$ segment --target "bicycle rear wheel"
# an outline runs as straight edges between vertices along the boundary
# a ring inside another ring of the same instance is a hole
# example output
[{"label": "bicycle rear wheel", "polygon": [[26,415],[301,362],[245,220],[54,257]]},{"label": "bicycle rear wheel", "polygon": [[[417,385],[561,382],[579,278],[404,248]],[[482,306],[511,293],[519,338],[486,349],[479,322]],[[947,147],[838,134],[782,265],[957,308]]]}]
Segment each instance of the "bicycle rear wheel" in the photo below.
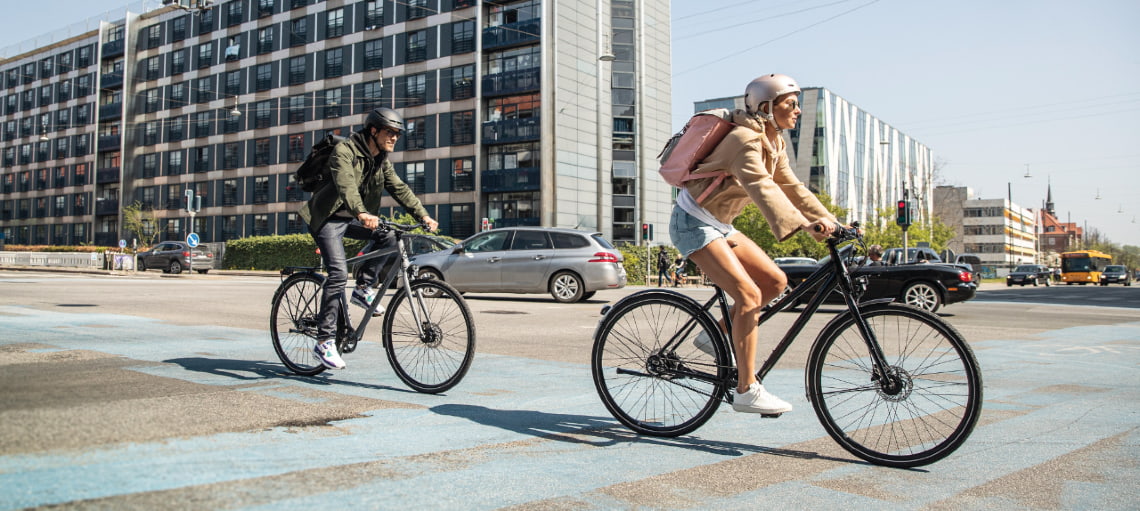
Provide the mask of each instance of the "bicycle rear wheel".
[{"label": "bicycle rear wheel", "polygon": [[895,467],[914,467],[932,463],[952,453],[966,440],[980,417],[983,391],[980,369],[970,347],[954,328],[933,314],[906,306],[890,304],[865,309],[862,314],[884,352],[890,374],[885,378],[874,369],[866,343],[851,315],[842,316],[827,326],[814,344],[810,355],[807,382],[808,394],[818,417],[830,436],[846,450],[871,463]]},{"label": "bicycle rear wheel", "polygon": [[313,350],[316,344],[318,316],[324,280],[323,276],[310,273],[298,273],[288,278],[276,291],[272,304],[270,322],[270,330],[274,348],[283,364],[294,373],[306,376],[316,375],[325,369]]},{"label": "bicycle rear wheel", "polygon": [[[591,366],[595,387],[603,403],[615,418],[637,433],[654,436],[679,436],[695,430],[711,418],[725,394],[727,376],[733,369],[727,347],[717,334],[717,325],[709,315],[701,312],[696,304],[682,297],[660,292],[650,293],[614,306],[602,321],[595,335]],[[696,347],[693,341],[702,332],[707,332],[712,340],[708,347],[714,354],[705,353]]]},{"label": "bicycle rear wheel", "polygon": [[388,358],[398,377],[413,390],[425,393],[440,393],[452,388],[461,381],[472,363],[475,347],[475,328],[469,307],[459,293],[447,283],[432,279],[417,279],[411,283],[411,294],[401,288],[393,297],[385,313],[383,339]]}]

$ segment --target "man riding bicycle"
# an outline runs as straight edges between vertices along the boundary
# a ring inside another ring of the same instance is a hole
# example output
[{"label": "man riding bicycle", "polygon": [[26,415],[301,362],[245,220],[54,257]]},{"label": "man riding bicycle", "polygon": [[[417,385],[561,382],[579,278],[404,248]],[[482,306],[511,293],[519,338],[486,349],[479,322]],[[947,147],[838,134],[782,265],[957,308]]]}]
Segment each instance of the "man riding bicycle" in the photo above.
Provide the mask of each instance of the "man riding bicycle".
[{"label": "man riding bicycle", "polygon": [[[343,369],[345,365],[336,348],[337,317],[341,312],[343,294],[348,274],[343,240],[346,236],[356,239],[368,239],[381,220],[373,212],[379,210],[383,189],[416,218],[421,220],[433,232],[439,224],[432,218],[412,191],[397,175],[388,157],[404,129],[403,117],[390,108],[378,108],[368,114],[363,127],[338,144],[328,160],[332,181],[316,191],[298,212],[307,224],[320,252],[328,277],[324,284],[320,308],[315,351],[323,365],[331,369]],[[353,304],[367,307],[375,296],[375,291],[366,279],[373,278],[372,272],[361,272],[363,281],[358,281],[352,296]],[[378,249],[392,243],[390,238],[374,245]]]}]

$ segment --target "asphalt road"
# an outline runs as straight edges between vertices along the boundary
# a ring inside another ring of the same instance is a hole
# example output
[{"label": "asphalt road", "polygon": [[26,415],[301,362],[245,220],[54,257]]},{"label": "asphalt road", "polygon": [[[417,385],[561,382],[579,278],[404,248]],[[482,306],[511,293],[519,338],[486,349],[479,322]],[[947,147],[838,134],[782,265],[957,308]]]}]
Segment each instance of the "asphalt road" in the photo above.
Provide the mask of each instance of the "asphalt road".
[{"label": "asphalt road", "polygon": [[[305,379],[285,374],[270,345],[265,325],[276,278],[211,274],[191,277],[74,275],[0,271],[0,485],[0,509],[56,505],[66,508],[163,509],[299,509],[332,505],[354,509],[615,509],[731,509],[773,505],[797,508],[1133,509],[1140,498],[1137,367],[1140,352],[1140,287],[985,288],[975,300],[946,307],[941,314],[970,340],[984,369],[986,400],[982,419],[969,441],[951,457],[920,470],[897,470],[865,465],[827,438],[803,395],[803,366],[810,340],[836,309],[822,310],[765,384],[797,409],[773,421],[723,409],[703,428],[678,439],[636,437],[609,416],[593,390],[588,364],[591,335],[601,307],[637,289],[602,292],[585,304],[557,304],[545,295],[468,295],[478,329],[478,355],[465,381],[443,396],[412,393],[392,374],[379,343],[367,342],[347,358],[349,369]],[[762,332],[762,347],[771,344],[796,316],[785,312]],[[708,289],[685,289],[696,297],[708,296]]]}]

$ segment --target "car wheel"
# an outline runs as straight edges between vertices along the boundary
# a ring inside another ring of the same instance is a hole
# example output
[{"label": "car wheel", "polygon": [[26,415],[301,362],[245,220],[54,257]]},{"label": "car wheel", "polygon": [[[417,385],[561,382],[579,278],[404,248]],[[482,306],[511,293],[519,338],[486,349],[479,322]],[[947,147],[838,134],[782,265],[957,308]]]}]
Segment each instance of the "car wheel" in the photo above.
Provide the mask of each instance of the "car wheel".
[{"label": "car wheel", "polygon": [[147,269],[146,265],[144,260],[140,258],[140,259],[137,260],[137,270],[145,272]]},{"label": "car wheel", "polygon": [[1039,283],[1037,279],[1035,278],[1033,281],[1033,285],[1034,287],[1038,287]]},{"label": "car wheel", "polygon": [[591,299],[596,293],[596,291],[590,291],[592,292],[588,292],[584,293],[581,299],[583,301]]},{"label": "car wheel", "polygon": [[204,269],[200,270],[195,270],[200,274],[207,274],[209,270],[207,269]]},{"label": "car wheel", "polygon": [[549,291],[556,301],[563,303],[572,303],[581,300],[584,294],[584,286],[582,280],[576,275],[570,272],[560,272],[553,277],[549,287]]},{"label": "car wheel", "polygon": [[1007,287],[1012,287],[1012,283],[1008,283],[1007,281]]},{"label": "car wheel", "polygon": [[[417,279],[428,279],[444,281],[442,276],[438,271],[431,269],[421,269],[417,274]],[[438,297],[441,291],[432,286],[431,289],[424,289],[423,294],[425,297],[432,298]]]},{"label": "car wheel", "polygon": [[172,260],[169,264],[168,269],[168,273],[176,274],[180,274],[182,271],[182,267],[181,263],[177,260]]},{"label": "car wheel", "polygon": [[941,305],[941,298],[936,288],[929,284],[924,282],[918,282],[907,287],[903,292],[903,302],[907,304],[932,313],[937,311]]},{"label": "car wheel", "polygon": [[1049,279],[1046,279],[1044,282],[1045,287],[1050,287],[1051,284]]}]

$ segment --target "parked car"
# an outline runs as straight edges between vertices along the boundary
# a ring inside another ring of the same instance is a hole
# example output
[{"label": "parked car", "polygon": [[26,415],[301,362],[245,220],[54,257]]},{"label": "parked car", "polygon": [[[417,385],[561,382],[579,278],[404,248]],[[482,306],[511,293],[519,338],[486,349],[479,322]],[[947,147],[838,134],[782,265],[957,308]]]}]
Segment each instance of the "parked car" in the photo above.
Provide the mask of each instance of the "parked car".
[{"label": "parked car", "polygon": [[[409,258],[417,255],[430,253],[448,249],[457,244],[450,239],[438,236],[419,234],[407,234],[402,237],[404,242],[406,251]],[[377,274],[382,278],[388,274],[392,265],[400,263],[397,258],[390,258],[381,268]],[[366,267],[358,265],[353,268],[354,280],[360,271],[367,269]],[[394,279],[390,287],[397,287],[400,283]],[[364,255],[363,251],[356,255]]]},{"label": "parked car", "polygon": [[[938,263],[883,265],[874,266],[864,265],[854,266],[851,273],[854,278],[866,277],[867,287],[860,301],[884,298],[890,298],[934,313],[943,306],[968,300],[975,296],[977,286],[970,272],[957,266]],[[817,266],[795,265],[779,265],[787,276],[789,289],[799,285],[819,267]],[[843,303],[842,295],[835,291],[826,299],[824,303]],[[820,260],[819,265],[828,263],[829,257]]]},{"label": "parked car", "polygon": [[419,277],[442,279],[462,292],[549,293],[558,301],[566,303],[589,299],[599,290],[623,288],[627,278],[622,262],[624,256],[599,234],[564,228],[508,227],[478,233],[449,249],[413,257],[411,262],[419,267]]},{"label": "parked car", "polygon": [[1047,267],[1043,265],[1030,264],[1017,266],[1006,278],[1007,287],[1017,284],[1023,287],[1028,284],[1035,286],[1042,284],[1049,286],[1051,281],[1052,271]]},{"label": "parked car", "polygon": [[818,263],[817,259],[806,257],[778,257],[773,260],[778,265],[817,265]]},{"label": "parked car", "polygon": [[178,274],[191,267],[191,256],[193,263],[193,270],[205,275],[214,265],[214,254],[206,245],[200,245],[191,249],[188,244],[182,241],[165,241],[154,246],[149,250],[137,253],[137,270],[142,271],[152,268],[162,269],[163,273],[169,273]]},{"label": "parked car", "polygon": [[983,266],[979,256],[972,254],[960,254],[955,257],[953,263],[959,266],[969,268],[974,278],[975,283],[980,283],[982,279]]},{"label": "parked car", "polygon": [[1128,271],[1126,267],[1122,265],[1106,265],[1101,274],[1100,281],[1100,285],[1105,286],[1109,285],[1111,283],[1120,283],[1126,286],[1131,286],[1131,279]]}]

